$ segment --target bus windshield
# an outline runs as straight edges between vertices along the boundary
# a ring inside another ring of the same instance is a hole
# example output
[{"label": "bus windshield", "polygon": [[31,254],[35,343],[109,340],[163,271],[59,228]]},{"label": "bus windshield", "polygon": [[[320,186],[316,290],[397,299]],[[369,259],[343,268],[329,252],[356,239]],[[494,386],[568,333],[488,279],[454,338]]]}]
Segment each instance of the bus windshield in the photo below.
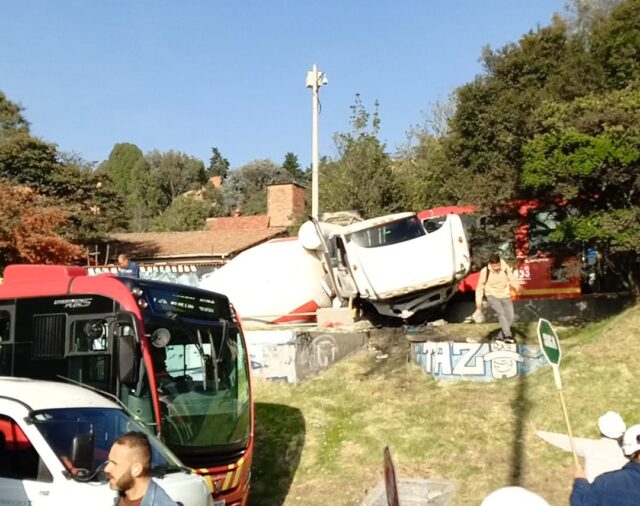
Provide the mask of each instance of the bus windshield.
[{"label": "bus windshield", "polygon": [[163,434],[165,442],[171,445],[197,447],[223,445],[246,442],[250,434],[250,397],[246,355],[239,329],[234,325],[225,323],[207,328],[202,326],[184,327],[185,333],[171,338],[169,344],[162,348],[154,348],[152,352],[157,385],[159,390],[163,423]]},{"label": "bus windshield", "polygon": [[[247,355],[239,326],[233,322],[228,299],[224,296],[211,292],[168,284],[141,281],[139,285],[149,305],[143,311],[145,333],[150,336],[152,359],[161,406],[163,440],[185,460],[184,452],[222,445],[245,445],[251,434],[251,410]],[[165,342],[159,343],[155,336],[165,335]]]}]

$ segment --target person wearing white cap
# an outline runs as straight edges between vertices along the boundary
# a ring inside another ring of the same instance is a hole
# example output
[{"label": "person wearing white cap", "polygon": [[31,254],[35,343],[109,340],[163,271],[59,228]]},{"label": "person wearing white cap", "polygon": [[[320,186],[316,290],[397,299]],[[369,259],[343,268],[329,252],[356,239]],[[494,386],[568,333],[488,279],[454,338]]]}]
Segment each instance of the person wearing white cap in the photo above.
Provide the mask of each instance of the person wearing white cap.
[{"label": "person wearing white cap", "polygon": [[640,425],[632,425],[624,434],[622,444],[623,453],[628,456],[630,460],[622,469],[606,473],[600,476],[591,484],[585,479],[582,469],[577,469],[570,501],[570,506],[635,506],[640,505]]},{"label": "person wearing white cap", "polygon": [[489,494],[482,502],[480,506],[549,506],[549,503],[544,499],[538,495],[524,488],[515,486],[511,486],[498,489]]},{"label": "person wearing white cap", "polygon": [[[624,434],[626,427],[625,423],[619,414],[613,411],[609,411],[599,418],[598,425],[602,437],[598,439],[593,439],[573,437],[577,455],[584,458],[584,469],[586,478],[591,484],[600,474],[620,469],[628,462],[623,453],[620,443],[620,439]],[[537,435],[547,442],[568,452],[572,451],[570,439],[568,435],[542,431],[538,431]]]}]

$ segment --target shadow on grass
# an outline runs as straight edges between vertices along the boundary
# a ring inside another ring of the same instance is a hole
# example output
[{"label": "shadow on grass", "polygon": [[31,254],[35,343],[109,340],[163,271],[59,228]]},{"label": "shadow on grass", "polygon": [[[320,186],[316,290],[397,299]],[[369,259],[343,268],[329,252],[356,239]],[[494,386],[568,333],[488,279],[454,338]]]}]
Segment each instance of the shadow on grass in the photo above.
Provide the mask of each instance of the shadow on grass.
[{"label": "shadow on grass", "polygon": [[528,395],[528,375],[524,374],[520,374],[517,379],[518,383],[516,394],[511,404],[512,409],[514,413],[515,425],[513,432],[511,467],[509,482],[511,486],[521,486],[523,476],[525,472],[523,465],[525,458],[526,447],[525,446],[525,427],[531,408],[531,402]]},{"label": "shadow on grass", "polygon": [[255,406],[255,444],[252,468],[252,480],[249,504],[253,506],[278,506],[283,504],[286,498],[300,461],[302,450],[304,446],[306,429],[303,414],[299,409],[284,405],[258,402]]}]

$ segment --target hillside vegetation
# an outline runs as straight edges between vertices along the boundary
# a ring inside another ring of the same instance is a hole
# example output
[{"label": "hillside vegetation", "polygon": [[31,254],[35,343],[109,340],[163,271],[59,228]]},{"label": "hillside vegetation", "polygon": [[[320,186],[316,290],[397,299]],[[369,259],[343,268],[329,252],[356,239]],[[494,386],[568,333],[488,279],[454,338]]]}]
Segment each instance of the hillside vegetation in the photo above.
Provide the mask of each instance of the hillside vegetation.
[{"label": "hillside vegetation", "polygon": [[[257,439],[252,482],[252,505],[341,505],[358,504],[382,477],[382,448],[390,445],[399,477],[453,480],[458,488],[454,505],[477,505],[493,489],[511,484],[524,486],[546,498],[552,504],[567,504],[573,478],[572,455],[552,447],[537,438],[535,430],[566,432],[559,400],[550,367],[544,367],[525,377],[487,383],[443,382],[432,379],[417,366],[407,362],[409,346],[401,334],[397,333],[340,363],[317,378],[296,386],[260,381],[255,382]],[[640,308],[636,306],[614,317],[582,328],[559,328],[563,351],[561,372],[574,435],[598,438],[597,418],[608,410],[619,411],[629,425],[640,422],[640,408],[633,388],[638,384],[636,357]],[[533,339],[533,326],[519,329]],[[380,346],[390,356],[380,361]]]}]

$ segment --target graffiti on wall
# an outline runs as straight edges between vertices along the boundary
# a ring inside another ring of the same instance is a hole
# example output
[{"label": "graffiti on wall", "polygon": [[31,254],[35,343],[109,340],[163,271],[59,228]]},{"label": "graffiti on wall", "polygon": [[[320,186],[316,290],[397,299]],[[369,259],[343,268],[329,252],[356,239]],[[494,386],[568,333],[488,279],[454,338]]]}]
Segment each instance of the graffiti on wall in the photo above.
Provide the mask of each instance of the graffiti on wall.
[{"label": "graffiti on wall", "polygon": [[354,351],[360,349],[364,346],[365,339],[364,335],[358,333],[338,332],[321,332],[301,330],[247,330],[245,333],[253,374],[264,379],[284,381],[290,383],[295,383],[310,377],[331,366]]},{"label": "graffiti on wall", "polygon": [[546,360],[538,347],[526,345],[508,344],[502,342],[486,343],[474,343],[446,341],[442,342],[432,342],[416,343],[412,345],[415,361],[430,375],[440,379],[457,380],[490,381],[498,379],[505,379],[527,374],[545,364]]},{"label": "graffiti on wall", "polygon": [[296,330],[275,330],[248,330],[244,332],[253,373],[257,377],[265,379],[283,381],[289,383],[295,383],[297,379],[295,363],[296,349]]}]

